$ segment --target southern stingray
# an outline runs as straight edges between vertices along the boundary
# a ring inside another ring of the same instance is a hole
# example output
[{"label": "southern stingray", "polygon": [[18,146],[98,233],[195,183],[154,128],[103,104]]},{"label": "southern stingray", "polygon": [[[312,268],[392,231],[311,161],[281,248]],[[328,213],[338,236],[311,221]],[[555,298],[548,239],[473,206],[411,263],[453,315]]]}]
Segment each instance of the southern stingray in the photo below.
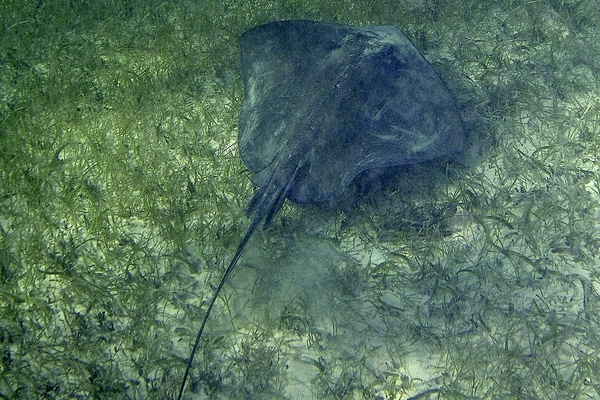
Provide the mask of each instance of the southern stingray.
[{"label": "southern stingray", "polygon": [[463,149],[464,130],[455,99],[443,81],[410,41],[398,28],[390,26],[357,27],[300,20],[273,22],[246,31],[240,38],[241,62],[245,95],[239,118],[238,142],[240,157],[252,174],[252,182],[258,189],[246,209],[251,222],[210,301],[190,355],[178,398],[181,399],[201,336],[211,311],[227,277],[231,274],[248,240],[261,223],[265,229],[277,214],[286,198],[297,204],[327,201],[341,194],[357,174],[369,169],[411,164],[448,156]]}]

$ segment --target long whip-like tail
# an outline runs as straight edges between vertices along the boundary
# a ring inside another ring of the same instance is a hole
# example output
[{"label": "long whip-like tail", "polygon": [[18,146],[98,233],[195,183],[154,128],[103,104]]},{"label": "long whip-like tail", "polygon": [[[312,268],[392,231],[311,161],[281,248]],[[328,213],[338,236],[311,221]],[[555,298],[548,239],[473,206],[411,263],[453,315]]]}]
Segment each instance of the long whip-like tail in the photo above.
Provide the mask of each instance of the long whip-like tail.
[{"label": "long whip-like tail", "polygon": [[282,186],[278,185],[272,180],[267,186],[260,188],[251,201],[247,211],[248,215],[253,215],[252,222],[240,243],[236,251],[220,281],[210,301],[203,320],[198,332],[188,360],[185,372],[182,380],[177,399],[181,400],[185,389],[186,384],[200,341],[202,334],[211,312],[220,293],[227,279],[236,265],[244,248],[260,223],[264,221],[264,228],[266,228],[281,208],[301,166],[297,165],[292,177]]},{"label": "long whip-like tail", "polygon": [[218,286],[215,291],[206,311],[205,316],[197,334],[195,342],[192,348],[191,353],[186,368],[182,381],[177,399],[181,400],[183,395],[187,379],[193,363],[194,357],[199,345],[202,334],[216,300],[223,287],[225,282],[237,263],[238,260],[246,244],[260,223],[260,220],[254,219],[238,247],[234,255],[221,279]]}]

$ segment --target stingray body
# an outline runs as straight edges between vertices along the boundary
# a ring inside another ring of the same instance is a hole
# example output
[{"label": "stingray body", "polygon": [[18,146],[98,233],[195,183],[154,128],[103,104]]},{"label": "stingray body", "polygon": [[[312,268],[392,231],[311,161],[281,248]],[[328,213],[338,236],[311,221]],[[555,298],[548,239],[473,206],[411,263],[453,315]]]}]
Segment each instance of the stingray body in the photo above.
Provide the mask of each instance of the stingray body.
[{"label": "stingray body", "polygon": [[240,39],[241,59],[245,96],[240,114],[238,144],[241,158],[252,174],[252,182],[258,189],[246,210],[251,221],[211,300],[196,338],[179,393],[181,397],[204,328],[219,293],[238,260],[247,242],[259,225],[268,226],[281,208],[286,198],[299,204],[329,200],[341,194],[357,174],[368,169],[410,164],[448,156],[462,150],[464,143],[464,129],[454,98],[442,80],[411,42],[398,28],[389,26],[357,27],[308,21],[281,21],[259,26],[244,33]]}]

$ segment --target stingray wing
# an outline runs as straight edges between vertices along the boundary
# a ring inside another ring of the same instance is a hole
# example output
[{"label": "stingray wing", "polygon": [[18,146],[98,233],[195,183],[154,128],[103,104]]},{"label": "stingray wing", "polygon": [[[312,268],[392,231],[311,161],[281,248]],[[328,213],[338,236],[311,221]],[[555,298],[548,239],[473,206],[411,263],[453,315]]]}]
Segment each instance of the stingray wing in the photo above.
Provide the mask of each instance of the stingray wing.
[{"label": "stingray wing", "polygon": [[[274,168],[273,162],[280,154],[290,154],[297,151],[294,147],[297,142],[307,141],[309,133],[300,131],[321,118],[316,111],[325,100],[321,91],[316,85],[321,84],[315,78],[323,75],[321,71],[323,62],[338,47],[343,35],[337,25],[318,24],[307,21],[282,21],[259,26],[244,33],[240,39],[241,62],[244,81],[245,95],[240,114],[238,143],[241,159],[254,175],[269,167]],[[261,188],[263,182],[253,179],[254,183]]]}]

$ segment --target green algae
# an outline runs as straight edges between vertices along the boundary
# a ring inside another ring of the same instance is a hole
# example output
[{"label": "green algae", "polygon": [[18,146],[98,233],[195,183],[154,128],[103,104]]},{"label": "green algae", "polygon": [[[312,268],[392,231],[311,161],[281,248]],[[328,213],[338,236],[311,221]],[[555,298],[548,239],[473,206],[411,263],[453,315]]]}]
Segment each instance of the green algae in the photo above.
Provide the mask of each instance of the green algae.
[{"label": "green algae", "polygon": [[448,166],[416,166],[401,172],[392,187],[351,192],[336,205],[287,206],[273,226],[253,239],[208,326],[187,393],[210,398],[496,398],[593,398],[600,394],[598,276],[600,237],[600,128],[598,11],[592,2],[401,2],[392,8],[382,3],[255,2],[247,5],[222,2],[55,2],[3,2],[0,32],[0,395],[4,398],[170,398],[176,393],[205,304],[247,225],[243,210],[253,191],[236,149],[237,118],[242,94],[237,38],[249,27],[275,19],[306,18],[353,24],[397,25],[407,33],[457,95],[470,137],[467,153]]}]

